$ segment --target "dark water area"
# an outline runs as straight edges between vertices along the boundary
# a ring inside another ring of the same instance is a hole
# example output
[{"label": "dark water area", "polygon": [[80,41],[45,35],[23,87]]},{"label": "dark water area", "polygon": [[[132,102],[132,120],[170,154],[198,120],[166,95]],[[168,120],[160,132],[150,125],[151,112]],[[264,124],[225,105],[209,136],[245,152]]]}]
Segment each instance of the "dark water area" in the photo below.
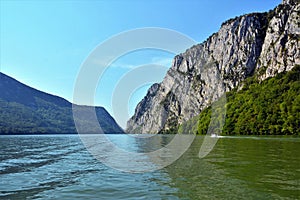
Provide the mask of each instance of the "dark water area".
[{"label": "dark water area", "polygon": [[[204,136],[197,136],[189,149],[177,161],[165,168],[151,172],[139,173],[129,173],[116,170],[105,165],[91,155],[82,143],[78,135],[17,135],[13,136],[0,136],[0,199],[130,199],[300,199],[300,137],[221,137],[209,155],[201,159],[197,156]],[[147,143],[146,140],[139,140],[129,135],[110,135],[111,141],[123,148],[128,148],[133,151],[152,151],[166,145],[174,136],[162,135],[157,135]],[[127,165],[121,160],[115,160],[121,165]]]}]

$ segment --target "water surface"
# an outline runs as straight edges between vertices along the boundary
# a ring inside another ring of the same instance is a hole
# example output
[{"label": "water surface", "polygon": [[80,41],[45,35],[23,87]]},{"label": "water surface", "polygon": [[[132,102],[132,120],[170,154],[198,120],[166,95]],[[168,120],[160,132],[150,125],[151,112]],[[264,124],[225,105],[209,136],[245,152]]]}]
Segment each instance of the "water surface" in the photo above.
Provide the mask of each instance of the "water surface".
[{"label": "water surface", "polygon": [[[197,136],[193,144],[181,158],[166,168],[152,172],[142,173],[124,173],[106,166],[90,155],[77,135],[50,135],[38,136],[0,136],[0,199],[142,199],[300,199],[300,189],[300,137],[226,137],[220,138],[212,152],[205,158],[199,160],[198,153],[203,140],[203,136]],[[158,135],[151,139],[140,140],[127,135],[110,135],[111,140],[121,147],[132,151],[141,152],[153,151],[168,143],[174,136]],[[122,164],[127,164],[120,160],[116,160]]]}]

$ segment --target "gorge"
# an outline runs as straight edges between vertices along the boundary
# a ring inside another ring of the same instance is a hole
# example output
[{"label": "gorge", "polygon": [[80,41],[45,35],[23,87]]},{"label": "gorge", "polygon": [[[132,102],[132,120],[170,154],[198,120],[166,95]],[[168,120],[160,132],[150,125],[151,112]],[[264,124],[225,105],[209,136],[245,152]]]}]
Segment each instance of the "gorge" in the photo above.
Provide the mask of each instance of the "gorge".
[{"label": "gorge", "polygon": [[[296,66],[300,64],[300,38],[299,1],[295,0],[283,0],[283,2],[274,9],[264,13],[252,13],[231,19],[223,23],[219,31],[211,36],[204,42],[194,46],[174,58],[172,65],[162,82],[152,85],[144,98],[137,106],[134,114],[127,123],[127,133],[164,133],[177,131],[178,126],[197,116],[225,93],[235,89],[239,90],[242,89],[246,79],[252,78],[259,83],[277,75],[291,70]],[[294,78],[299,80],[299,75]],[[299,94],[299,89],[295,94]]]}]

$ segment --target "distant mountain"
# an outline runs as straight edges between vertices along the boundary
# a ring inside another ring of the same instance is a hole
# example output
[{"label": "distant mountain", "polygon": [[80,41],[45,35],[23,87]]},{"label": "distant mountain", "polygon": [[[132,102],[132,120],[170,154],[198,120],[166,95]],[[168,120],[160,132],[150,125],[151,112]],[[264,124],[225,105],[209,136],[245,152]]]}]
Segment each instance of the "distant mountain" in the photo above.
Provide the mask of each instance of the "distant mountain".
[{"label": "distant mountain", "polygon": [[[47,133],[52,134],[56,133],[58,134],[77,133],[73,119],[72,104],[63,98],[45,93],[37,90],[19,82],[16,80],[0,72],[0,134],[40,134]],[[123,133],[123,131],[106,110],[102,107],[95,107],[96,114],[103,133]],[[90,122],[88,116],[85,119],[81,118],[81,123],[86,124],[85,133],[98,133],[102,131]],[[78,109],[84,111],[85,115],[89,114],[92,108],[87,106],[76,106],[77,111]]]},{"label": "distant mountain", "polygon": [[254,77],[259,82],[282,73],[292,70],[295,66],[300,65],[300,9],[299,0],[283,0],[283,2],[274,9],[264,13],[254,13],[245,15],[228,20],[222,24],[220,30],[212,35],[203,43],[193,46],[185,52],[175,56],[173,63],[162,82],[154,85],[149,89],[147,94],[144,98],[137,106],[134,114],[127,124],[127,133],[160,133],[176,131],[179,125],[197,116],[206,108],[221,97],[224,93],[242,87],[246,79]]}]

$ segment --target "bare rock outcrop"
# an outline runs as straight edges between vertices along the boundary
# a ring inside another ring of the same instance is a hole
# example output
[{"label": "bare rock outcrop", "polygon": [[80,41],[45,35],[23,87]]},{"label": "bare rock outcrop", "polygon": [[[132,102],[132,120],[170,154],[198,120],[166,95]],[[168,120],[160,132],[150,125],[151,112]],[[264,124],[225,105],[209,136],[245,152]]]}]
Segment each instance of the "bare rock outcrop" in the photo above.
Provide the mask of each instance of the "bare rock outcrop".
[{"label": "bare rock outcrop", "polygon": [[219,31],[211,36],[203,43],[193,46],[185,52],[176,56],[175,57],[171,66],[162,82],[151,87],[146,95],[136,108],[134,116],[127,122],[127,133],[155,133],[167,131],[197,115],[206,107],[219,98],[224,92],[229,91],[239,86],[242,81],[251,76],[256,76],[261,80],[271,77],[281,72],[290,70],[296,65],[300,65],[300,44],[299,39],[300,35],[299,0],[285,0],[273,10],[265,13],[253,13],[231,19],[223,23]]}]

